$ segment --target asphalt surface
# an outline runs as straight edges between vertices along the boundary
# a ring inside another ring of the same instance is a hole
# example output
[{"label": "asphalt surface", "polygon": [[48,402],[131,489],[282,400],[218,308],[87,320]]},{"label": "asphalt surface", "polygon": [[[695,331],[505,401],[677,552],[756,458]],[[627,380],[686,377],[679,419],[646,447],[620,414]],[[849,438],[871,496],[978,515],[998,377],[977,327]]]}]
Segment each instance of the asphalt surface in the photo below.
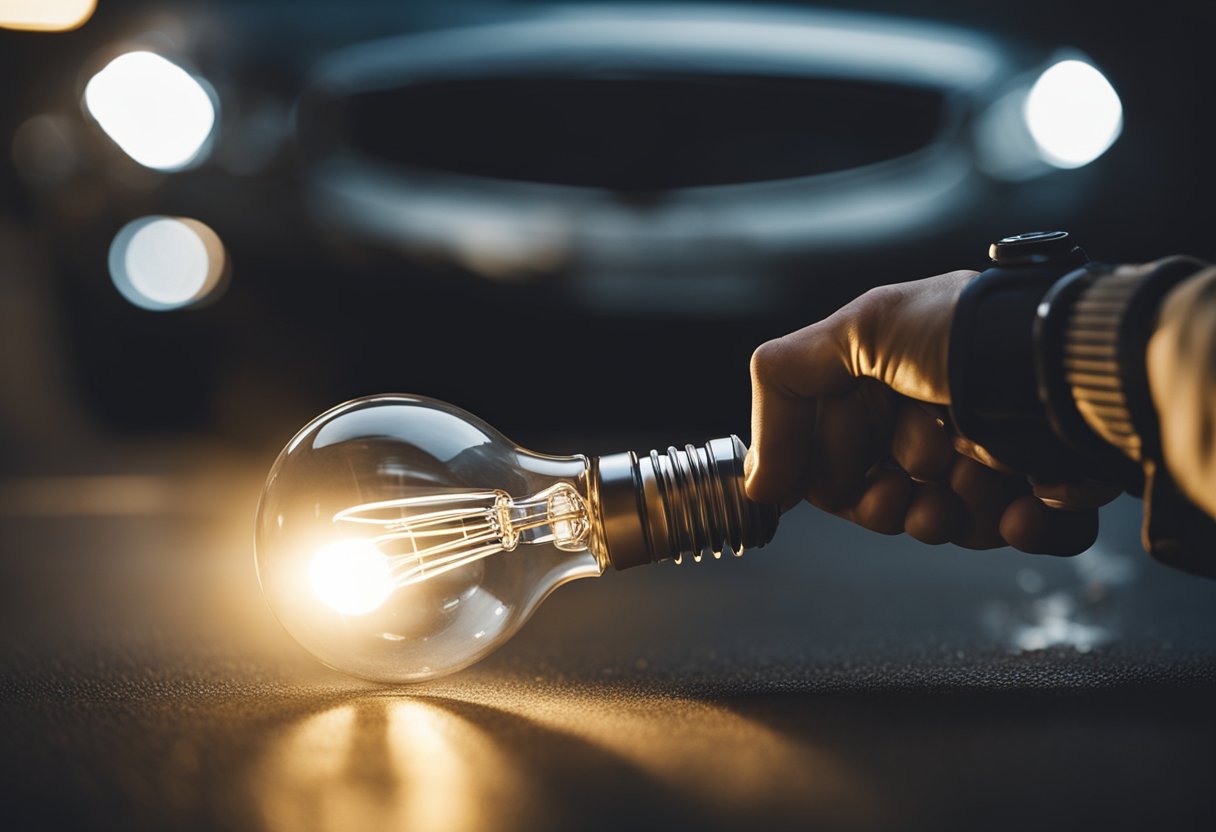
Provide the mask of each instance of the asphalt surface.
[{"label": "asphalt surface", "polygon": [[1099,546],[1074,560],[926,547],[904,538],[880,538],[804,507],[785,517],[774,544],[738,560],[641,568],[569,585],[553,596],[515,640],[481,665],[447,679],[411,688],[383,688],[345,677],[316,663],[283,632],[261,599],[252,564],[251,537],[257,474],[226,472],[222,476],[74,481],[10,480],[0,484],[0,624],[0,811],[9,829],[503,830],[658,828],[719,829],[973,829],[1216,828],[1216,584],[1172,572],[1147,560],[1137,546],[1138,504],[1127,499],[1107,508]]}]

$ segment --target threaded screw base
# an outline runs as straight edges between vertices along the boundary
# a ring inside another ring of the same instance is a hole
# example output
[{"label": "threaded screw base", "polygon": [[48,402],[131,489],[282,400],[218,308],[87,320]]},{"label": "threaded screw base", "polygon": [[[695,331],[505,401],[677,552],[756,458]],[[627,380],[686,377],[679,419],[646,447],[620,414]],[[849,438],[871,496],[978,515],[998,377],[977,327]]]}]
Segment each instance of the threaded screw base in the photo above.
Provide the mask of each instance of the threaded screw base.
[{"label": "threaded screw base", "polygon": [[697,561],[707,555],[718,557],[728,551],[740,556],[746,548],[763,546],[771,540],[778,523],[778,509],[752,502],[744,494],[743,459],[747,449],[737,437],[714,439],[702,446],[669,447],[665,454],[654,451],[642,458],[631,452],[609,455],[593,460],[593,502],[598,509],[599,533],[596,538],[606,560],[618,569],[669,559],[681,562],[688,556]]}]

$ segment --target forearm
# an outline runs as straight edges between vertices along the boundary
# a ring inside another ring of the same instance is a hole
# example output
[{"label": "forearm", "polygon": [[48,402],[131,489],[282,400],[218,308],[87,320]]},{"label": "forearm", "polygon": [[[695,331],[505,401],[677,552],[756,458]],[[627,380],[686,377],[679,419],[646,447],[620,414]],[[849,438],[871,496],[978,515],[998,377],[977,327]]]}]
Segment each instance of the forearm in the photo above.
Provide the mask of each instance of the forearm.
[{"label": "forearm", "polygon": [[[1179,568],[1216,578],[1216,267],[1188,257],[1173,257],[1141,265],[1113,266],[1086,260],[1056,235],[1035,234],[998,242],[994,266],[976,278],[961,295],[953,321],[950,356],[952,418],[960,435],[989,450],[996,461],[1043,484],[1093,480],[1114,484],[1146,498],[1143,543],[1156,558]],[[1001,259],[998,247],[1009,241],[1019,249],[1031,248],[1038,258]],[[1034,364],[1033,382],[1025,379],[1028,365]]]},{"label": "forearm", "polygon": [[1175,482],[1187,497],[1211,516],[1216,517],[1216,267],[1211,267],[1182,283],[1168,295],[1161,309],[1157,327],[1147,347],[1147,369],[1153,402],[1158,416],[1164,461]]}]

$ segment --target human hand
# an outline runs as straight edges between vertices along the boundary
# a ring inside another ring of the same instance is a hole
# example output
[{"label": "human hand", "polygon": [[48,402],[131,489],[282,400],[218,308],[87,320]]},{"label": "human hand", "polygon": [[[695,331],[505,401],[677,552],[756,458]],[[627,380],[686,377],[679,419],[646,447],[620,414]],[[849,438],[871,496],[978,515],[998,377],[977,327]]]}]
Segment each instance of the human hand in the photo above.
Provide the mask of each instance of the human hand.
[{"label": "human hand", "polygon": [[1114,486],[1089,482],[1037,484],[999,464],[986,450],[952,434],[945,424],[949,393],[947,369],[950,326],[958,296],[976,272],[960,271],[916,281],[873,289],[824,320],[761,346],[752,357],[752,444],[747,457],[746,493],[755,501],[788,507],[803,498],[820,508],[883,534],[907,533],[925,543],[952,543],[981,550],[1009,544],[1026,552],[1069,555],[1086,550],[1097,536],[1097,508],[1118,494]]}]

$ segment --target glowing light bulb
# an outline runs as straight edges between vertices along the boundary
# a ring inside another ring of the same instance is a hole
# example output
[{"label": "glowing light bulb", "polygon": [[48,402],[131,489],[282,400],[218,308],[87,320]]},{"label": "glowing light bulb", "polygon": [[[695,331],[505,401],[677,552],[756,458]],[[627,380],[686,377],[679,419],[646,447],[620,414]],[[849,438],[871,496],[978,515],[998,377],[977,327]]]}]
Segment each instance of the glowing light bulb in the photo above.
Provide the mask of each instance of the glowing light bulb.
[{"label": "glowing light bulb", "polygon": [[273,466],[257,512],[257,575],[273,611],[297,640],[323,662],[351,674],[383,682],[419,681],[459,670],[480,659],[511,637],[549,593],[567,581],[661,560],[720,555],[767,543],[777,527],[777,509],[748,502],[742,491],[744,446],[735,436],[642,457],[626,452],[594,458],[546,456],[519,448],[477,418],[441,402],[413,396],[387,395],[354,400],[322,414],[292,439]]},{"label": "glowing light bulb", "polygon": [[347,615],[360,615],[368,613],[379,607],[391,593],[394,587],[391,562],[380,551],[372,541],[360,539],[334,541],[317,552],[310,565],[311,586],[317,597],[334,610]]}]

